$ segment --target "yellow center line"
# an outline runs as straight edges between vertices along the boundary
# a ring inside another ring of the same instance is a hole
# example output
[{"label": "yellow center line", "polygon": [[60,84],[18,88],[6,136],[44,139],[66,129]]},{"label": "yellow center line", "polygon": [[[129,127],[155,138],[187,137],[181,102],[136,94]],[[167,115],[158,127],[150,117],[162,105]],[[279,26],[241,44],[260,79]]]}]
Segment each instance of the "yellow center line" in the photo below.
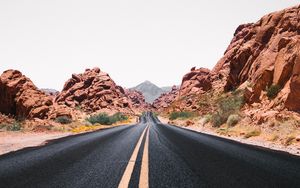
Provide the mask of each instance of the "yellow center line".
[{"label": "yellow center line", "polygon": [[141,171],[140,175],[139,188],[148,188],[149,186],[149,157],[148,153],[149,147],[149,128],[148,126],[146,137],[146,139],[144,147],[142,162]]},{"label": "yellow center line", "polygon": [[129,161],[125,171],[119,184],[118,188],[128,188],[132,173],[133,173],[133,171],[137,157],[138,153],[139,150],[144,136],[147,129],[148,129],[149,125],[147,125],[147,126],[144,130],[135,148]]}]

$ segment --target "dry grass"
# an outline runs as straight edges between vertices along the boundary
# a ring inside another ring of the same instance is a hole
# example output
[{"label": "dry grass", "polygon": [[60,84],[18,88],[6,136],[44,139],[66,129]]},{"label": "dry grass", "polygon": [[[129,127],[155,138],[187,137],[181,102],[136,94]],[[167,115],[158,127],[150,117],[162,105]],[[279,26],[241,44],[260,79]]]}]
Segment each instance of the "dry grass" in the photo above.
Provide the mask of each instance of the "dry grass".
[{"label": "dry grass", "polygon": [[247,133],[245,133],[247,134],[243,137],[247,139],[252,137],[259,136],[261,134],[261,130],[257,130],[259,129],[255,130],[254,130]]},{"label": "dry grass", "polygon": [[272,133],[272,134],[267,136],[266,139],[268,141],[274,142],[278,140],[279,139],[279,135],[274,133]]},{"label": "dry grass", "polygon": [[294,142],[296,137],[293,135],[288,136],[284,141],[284,145],[286,146],[290,146],[289,145],[293,144],[293,142]]}]

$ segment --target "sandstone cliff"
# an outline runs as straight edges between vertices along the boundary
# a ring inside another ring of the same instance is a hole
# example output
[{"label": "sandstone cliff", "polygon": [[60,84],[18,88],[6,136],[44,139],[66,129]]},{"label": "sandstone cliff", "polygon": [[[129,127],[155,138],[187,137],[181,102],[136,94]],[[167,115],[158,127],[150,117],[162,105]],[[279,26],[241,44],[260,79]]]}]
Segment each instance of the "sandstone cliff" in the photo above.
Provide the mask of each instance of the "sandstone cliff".
[{"label": "sandstone cliff", "polygon": [[[193,106],[192,110],[199,109],[194,99],[209,91],[216,93],[233,91],[237,89],[244,90],[245,101],[250,104],[254,103],[266,103],[270,104],[269,108],[276,108],[278,110],[288,109],[294,111],[300,111],[300,76],[300,6],[290,8],[269,14],[260,19],[258,22],[254,23],[240,25],[235,32],[232,40],[225,52],[223,57],[221,58],[212,71],[204,68],[196,69],[195,67],[183,77],[182,84],[177,97],[177,101],[184,98],[178,108],[185,108],[186,106]],[[274,98],[267,98],[268,94],[275,87]],[[186,103],[194,103],[190,105]]]}]

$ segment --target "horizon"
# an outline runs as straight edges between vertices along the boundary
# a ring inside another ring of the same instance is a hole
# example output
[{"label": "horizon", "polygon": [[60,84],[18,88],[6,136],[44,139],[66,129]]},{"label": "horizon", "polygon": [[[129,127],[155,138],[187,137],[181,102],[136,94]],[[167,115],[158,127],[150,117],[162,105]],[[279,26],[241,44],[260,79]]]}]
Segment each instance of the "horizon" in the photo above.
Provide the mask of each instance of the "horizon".
[{"label": "horizon", "polygon": [[258,21],[263,15],[299,4],[297,1],[285,1],[281,0],[262,2],[258,0],[245,2],[233,0],[225,2],[215,0],[208,3],[193,1],[178,2],[169,0],[148,2],[141,2],[132,0],[127,3],[116,1],[105,2],[89,1],[82,4],[78,1],[32,1],[35,3],[26,3],[19,1],[11,2],[0,2],[0,23],[3,27],[0,31],[1,73],[8,69],[17,69],[33,81],[38,88],[48,88],[60,91],[66,81],[70,78],[72,73],[82,73],[87,68],[99,67],[102,71],[107,72],[116,83],[125,88],[132,88],[147,80],[159,87],[166,87],[180,84],[183,76],[194,66],[212,69],[217,62],[223,55],[233,36],[234,31],[240,24]]}]

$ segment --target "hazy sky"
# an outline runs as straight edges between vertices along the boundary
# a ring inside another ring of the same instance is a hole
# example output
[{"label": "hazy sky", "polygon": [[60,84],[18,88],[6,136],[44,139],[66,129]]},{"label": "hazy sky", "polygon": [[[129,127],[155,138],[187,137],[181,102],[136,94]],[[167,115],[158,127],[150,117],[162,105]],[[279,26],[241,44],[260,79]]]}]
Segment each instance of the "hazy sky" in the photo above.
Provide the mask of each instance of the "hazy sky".
[{"label": "hazy sky", "polygon": [[149,80],[160,86],[166,86],[180,83],[183,75],[189,71],[192,66],[212,68],[221,56],[229,43],[237,26],[242,23],[255,22],[265,14],[291,6],[299,4],[299,0],[211,0],[207,1],[195,0],[111,0],[0,0],[0,72],[12,68],[20,70],[34,82],[39,88],[54,88],[60,90],[67,79],[74,73],[81,73],[87,68],[91,68],[97,66],[104,71],[109,73],[116,83],[125,87],[132,87],[145,80]]}]

